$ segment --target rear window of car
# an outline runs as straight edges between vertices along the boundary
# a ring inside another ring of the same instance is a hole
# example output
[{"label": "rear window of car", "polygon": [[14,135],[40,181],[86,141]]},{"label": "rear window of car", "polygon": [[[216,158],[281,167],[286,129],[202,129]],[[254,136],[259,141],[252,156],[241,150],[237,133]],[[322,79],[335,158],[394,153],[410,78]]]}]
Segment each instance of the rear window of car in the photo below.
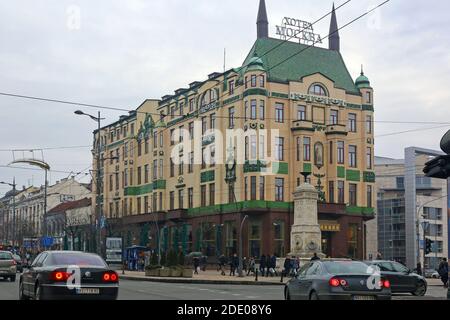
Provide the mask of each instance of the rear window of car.
[{"label": "rear window of car", "polygon": [[326,262],[323,262],[323,266],[324,265],[326,270],[331,274],[363,274],[368,273],[368,265],[365,264],[361,262],[353,261],[330,261]]},{"label": "rear window of car", "polygon": [[87,266],[91,266],[106,267],[106,264],[103,259],[95,255],[73,253],[65,253],[63,254],[52,254],[50,260],[45,264],[56,265],[68,265]]},{"label": "rear window of car", "polygon": [[10,253],[6,252],[0,252],[0,260],[12,260],[12,255]]}]

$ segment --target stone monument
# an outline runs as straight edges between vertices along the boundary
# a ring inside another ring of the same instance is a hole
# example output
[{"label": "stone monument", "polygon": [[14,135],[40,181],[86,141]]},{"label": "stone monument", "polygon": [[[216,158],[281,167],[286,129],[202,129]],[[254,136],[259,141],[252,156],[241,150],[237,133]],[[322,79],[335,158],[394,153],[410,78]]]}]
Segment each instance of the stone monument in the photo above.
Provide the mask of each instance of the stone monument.
[{"label": "stone monument", "polygon": [[302,259],[309,259],[316,253],[321,258],[325,257],[321,249],[321,232],[318,220],[318,208],[317,206],[319,193],[317,189],[306,181],[307,174],[302,173],[305,177],[305,183],[300,185],[293,193],[294,205],[294,222],[291,229],[291,251],[288,255],[299,257]]}]

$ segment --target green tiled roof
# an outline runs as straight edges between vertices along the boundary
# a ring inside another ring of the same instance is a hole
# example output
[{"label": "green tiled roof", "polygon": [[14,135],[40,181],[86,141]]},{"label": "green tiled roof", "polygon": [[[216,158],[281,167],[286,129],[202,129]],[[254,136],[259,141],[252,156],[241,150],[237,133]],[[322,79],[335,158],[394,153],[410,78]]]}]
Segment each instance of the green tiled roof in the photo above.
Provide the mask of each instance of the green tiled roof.
[{"label": "green tiled roof", "polygon": [[[343,59],[339,52],[317,47],[313,47],[306,49],[308,46],[301,44],[288,41],[280,45],[284,40],[269,38],[257,39],[243,65],[247,65],[254,56],[260,57],[264,64],[264,69],[268,71],[269,80],[279,82],[298,81],[302,78],[316,73],[320,73],[334,82],[336,87],[343,89],[350,93],[356,94],[360,93],[347,69]],[[292,56],[293,57],[282,63],[281,62]],[[293,55],[301,51],[302,52],[294,56]]]}]

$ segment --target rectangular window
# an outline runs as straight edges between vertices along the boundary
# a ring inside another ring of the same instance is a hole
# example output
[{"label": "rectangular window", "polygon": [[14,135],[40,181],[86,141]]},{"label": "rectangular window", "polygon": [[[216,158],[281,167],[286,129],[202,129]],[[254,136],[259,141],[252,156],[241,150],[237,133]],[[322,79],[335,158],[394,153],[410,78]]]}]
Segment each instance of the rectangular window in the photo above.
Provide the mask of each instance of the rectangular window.
[{"label": "rectangular window", "polygon": [[366,117],[366,132],[367,134],[371,134],[372,132],[372,116],[368,115]]},{"label": "rectangular window", "polygon": [[206,168],[205,153],[206,148],[202,148],[202,162],[201,169],[205,169]]},{"label": "rectangular window", "polygon": [[349,184],[349,205],[352,206],[357,206],[357,185],[355,184]]},{"label": "rectangular window", "polygon": [[250,179],[251,180],[250,185],[250,194],[251,200],[256,200],[256,176],[251,176]]},{"label": "rectangular window", "polygon": [[194,100],[193,98],[189,100],[189,112],[193,112],[194,110]]},{"label": "rectangular window", "polygon": [[245,160],[248,160],[249,158],[249,137],[247,136],[245,136],[244,141],[244,148],[245,156]]},{"label": "rectangular window", "polygon": [[184,114],[184,104],[182,101],[180,104],[179,110],[180,108],[179,112],[180,110],[180,116],[183,116]]},{"label": "rectangular window", "polygon": [[235,118],[234,120],[235,114],[235,109],[234,107],[230,107],[229,110],[229,128],[234,128],[235,122]]},{"label": "rectangular window", "polygon": [[258,78],[260,78],[260,87],[264,87],[265,85],[265,77],[266,76],[262,75]]},{"label": "rectangular window", "polygon": [[344,145],[344,141],[338,141],[337,144],[337,155],[338,159],[337,160],[338,164],[344,164],[345,162],[345,154]]},{"label": "rectangular window", "polygon": [[163,209],[163,194],[161,191],[159,194],[159,211],[162,211]]},{"label": "rectangular window", "polygon": [[192,152],[190,152],[189,155],[188,173],[193,173],[194,156],[194,153]]},{"label": "rectangular window", "polygon": [[296,139],[296,161],[300,161],[301,159],[301,139],[302,138],[298,137]]},{"label": "rectangular window", "polygon": [[201,188],[201,207],[205,207],[206,205],[206,185],[202,185]]},{"label": "rectangular window", "polygon": [[139,196],[137,199],[137,213],[138,215],[142,213],[142,210],[141,199]]},{"label": "rectangular window", "polygon": [[309,137],[304,137],[303,140],[303,160],[306,161],[311,161],[311,138]]},{"label": "rectangular window", "polygon": [[210,190],[209,197],[209,204],[210,206],[214,206],[215,204],[215,184],[210,184],[209,187],[209,192]]},{"label": "rectangular window", "polygon": [[256,87],[257,77],[256,75],[251,75],[251,87]]},{"label": "rectangular window", "polygon": [[148,196],[144,196],[144,206],[143,210],[144,208],[144,213],[147,213],[147,209],[149,209],[149,200]]},{"label": "rectangular window", "polygon": [[275,178],[275,201],[279,201],[280,202],[284,201],[284,179],[282,178]]},{"label": "rectangular window", "polygon": [[276,151],[275,156],[277,161],[284,161],[284,138],[282,137],[276,137],[275,143],[275,147]]},{"label": "rectangular window", "polygon": [[149,181],[149,165],[145,165],[144,168],[144,183],[148,183]]},{"label": "rectangular window", "polygon": [[110,175],[109,178],[109,191],[113,191],[113,175]]},{"label": "rectangular window", "polygon": [[367,147],[366,156],[366,161],[367,169],[372,169],[372,149],[371,147]]},{"label": "rectangular window", "polygon": [[179,129],[179,142],[183,142],[184,138],[184,126],[180,126]]},{"label": "rectangular window", "polygon": [[216,163],[215,158],[215,146],[213,146],[215,145],[211,146],[210,151],[210,167],[214,167]]},{"label": "rectangular window", "polygon": [[175,166],[173,161],[171,157],[169,160],[170,162],[170,177],[174,177],[175,175]]},{"label": "rectangular window", "polygon": [[206,133],[207,129],[207,117],[202,117],[202,135],[204,135]]},{"label": "rectangular window", "polygon": [[248,101],[245,101],[244,104],[244,121],[247,121],[248,117],[248,111],[249,113],[248,106]]},{"label": "rectangular window", "polygon": [[182,189],[181,188],[178,192],[178,208],[180,209],[184,209],[184,190]]},{"label": "rectangular window", "polygon": [[353,168],[356,168],[357,166],[357,147],[353,145],[350,145],[349,148],[349,166]]},{"label": "rectangular window", "polygon": [[154,130],[153,137],[153,149],[156,149],[158,146],[158,133],[155,131]]},{"label": "rectangular window", "polygon": [[161,159],[159,161],[159,178],[162,179],[163,177],[164,161],[165,160]]},{"label": "rectangular window", "polygon": [[338,181],[338,203],[343,204],[345,203],[345,185],[344,181]]},{"label": "rectangular window", "polygon": [[372,103],[371,94],[370,92],[366,92],[366,103],[370,104]]},{"label": "rectangular window", "polygon": [[245,89],[249,88],[248,87],[248,76],[246,76],[245,79],[244,84],[245,82]]},{"label": "rectangular window", "polygon": [[260,176],[259,179],[259,194],[260,200],[265,200],[265,178],[264,176]]},{"label": "rectangular window", "polygon": [[134,124],[133,122],[130,126],[131,135],[134,136],[135,132],[134,127],[135,129]]},{"label": "rectangular window", "polygon": [[175,144],[174,135],[175,137],[175,129],[171,129],[170,132],[170,144],[173,145]]},{"label": "rectangular window", "polygon": [[245,177],[244,180],[244,200],[247,201],[248,199],[248,177]]},{"label": "rectangular window", "polygon": [[190,122],[192,123],[189,123],[189,139],[191,139],[191,141],[194,137],[194,122]]},{"label": "rectangular window", "polygon": [[284,105],[281,103],[276,103],[275,108],[275,122],[282,123],[284,122]]},{"label": "rectangular window", "polygon": [[256,160],[257,150],[257,136],[255,135],[251,135],[250,140],[250,159],[252,160]]},{"label": "rectangular window", "polygon": [[184,173],[184,163],[182,159],[183,158],[180,158],[179,165],[179,174],[177,175],[183,175]]},{"label": "rectangular window", "polygon": [[251,109],[250,116],[251,120],[256,120],[257,116],[257,100],[251,100]]},{"label": "rectangular window", "polygon": [[210,115],[210,129],[215,129],[216,125],[216,114],[214,113]]},{"label": "rectangular window", "polygon": [[123,179],[124,187],[127,187],[128,185],[128,168],[125,168],[124,171],[124,175]]},{"label": "rectangular window", "polygon": [[284,242],[285,232],[285,222],[283,221],[276,221],[273,223],[274,241],[274,250],[275,256],[280,257],[286,256],[285,255],[285,249],[284,245],[285,241]]},{"label": "rectangular window", "polygon": [[173,191],[171,191],[169,195],[169,210],[174,210],[175,198],[175,192]]},{"label": "rectangular window", "polygon": [[329,203],[333,203],[335,202],[334,193],[334,181],[330,181],[329,183],[329,187],[328,192]]},{"label": "rectangular window", "polygon": [[144,153],[147,154],[148,154],[149,150],[149,140],[147,137],[144,141]]},{"label": "rectangular window", "polygon": [[265,118],[265,102],[264,100],[260,100],[259,112],[259,116],[260,120],[264,120]]},{"label": "rectangular window", "polygon": [[333,141],[330,141],[329,144],[329,160],[330,164],[333,164],[334,158],[333,160],[334,149],[333,145]]},{"label": "rectangular window", "polygon": [[141,167],[138,167],[137,174],[138,175],[137,180],[138,185],[141,185],[142,183],[142,176]]},{"label": "rectangular window", "polygon": [[192,208],[194,207],[193,200],[193,188],[189,188],[188,191],[188,208]]},{"label": "rectangular window", "polygon": [[306,106],[298,106],[297,113],[297,120],[300,120],[305,121],[306,119]]},{"label": "rectangular window", "polygon": [[119,173],[115,173],[115,190],[119,190]]},{"label": "rectangular window", "polygon": [[157,193],[154,193],[152,197],[152,211],[155,212],[157,211],[157,204],[158,200],[157,197]]},{"label": "rectangular window", "polygon": [[234,190],[234,184],[228,184],[228,197],[229,195],[228,200],[229,198],[228,202],[230,203],[234,203],[235,202],[234,197],[235,197]]},{"label": "rectangular window", "polygon": [[373,186],[369,185],[367,187],[367,206],[368,208],[372,208],[373,207],[372,203],[373,204],[372,200],[373,196],[373,192],[372,187]]},{"label": "rectangular window", "polygon": [[175,115],[175,106],[172,106],[170,110],[171,119],[174,119]]},{"label": "rectangular window", "polygon": [[233,95],[234,93],[235,86],[235,82],[232,80],[233,81],[229,81],[229,95]]},{"label": "rectangular window", "polygon": [[162,148],[164,144],[163,141],[164,143],[163,132],[161,132],[160,135],[160,147]]},{"label": "rectangular window", "polygon": [[357,126],[356,128],[357,122],[357,115],[353,113],[350,113],[348,116],[348,128],[349,132],[357,133],[355,132],[357,132]]},{"label": "rectangular window", "polygon": [[153,168],[152,172],[153,170],[152,178],[153,180],[157,180],[158,176],[157,177],[158,165],[158,160],[154,160],[153,162],[153,166],[152,170]]},{"label": "rectangular window", "polygon": [[336,110],[331,110],[330,113],[330,125],[337,125],[338,123],[338,111]]},{"label": "rectangular window", "polygon": [[265,158],[265,135],[261,134],[259,137],[259,158],[260,160],[264,160]]}]

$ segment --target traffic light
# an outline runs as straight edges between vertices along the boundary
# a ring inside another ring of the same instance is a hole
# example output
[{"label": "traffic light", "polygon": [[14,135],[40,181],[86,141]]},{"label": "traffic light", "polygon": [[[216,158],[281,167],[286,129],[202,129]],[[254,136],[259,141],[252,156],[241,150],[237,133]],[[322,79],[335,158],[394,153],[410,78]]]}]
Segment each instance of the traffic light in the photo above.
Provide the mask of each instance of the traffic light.
[{"label": "traffic light", "polygon": [[434,178],[442,179],[446,179],[450,177],[450,129],[443,137],[440,144],[441,149],[448,154],[443,156],[439,156],[430,161],[426,163],[423,171],[427,177]]},{"label": "traffic light", "polygon": [[428,254],[432,252],[432,246],[434,242],[434,241],[430,240],[432,239],[426,238],[425,241],[425,254]]}]

